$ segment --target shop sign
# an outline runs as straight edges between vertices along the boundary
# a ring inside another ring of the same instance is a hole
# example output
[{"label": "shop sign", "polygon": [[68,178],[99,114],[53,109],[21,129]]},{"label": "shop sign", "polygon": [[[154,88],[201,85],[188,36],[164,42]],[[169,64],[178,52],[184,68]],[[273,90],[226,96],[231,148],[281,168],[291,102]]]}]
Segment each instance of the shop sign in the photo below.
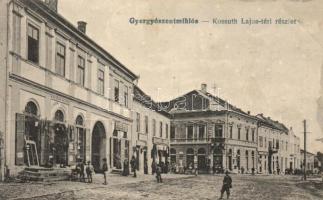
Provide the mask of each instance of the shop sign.
[{"label": "shop sign", "polygon": [[115,130],[124,132],[128,132],[128,128],[127,124],[119,122],[120,121],[116,121],[115,124]]}]

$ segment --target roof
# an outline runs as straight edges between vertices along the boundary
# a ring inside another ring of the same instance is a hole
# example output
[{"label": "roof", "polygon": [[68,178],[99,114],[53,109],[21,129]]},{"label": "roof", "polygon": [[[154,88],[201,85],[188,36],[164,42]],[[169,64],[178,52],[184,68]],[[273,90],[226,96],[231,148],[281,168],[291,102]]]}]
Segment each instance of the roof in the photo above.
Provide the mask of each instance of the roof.
[{"label": "roof", "polygon": [[159,109],[160,107],[157,102],[156,102],[148,95],[136,85],[134,85],[134,91],[133,89],[134,95],[133,99],[147,108],[155,111],[165,116],[166,117],[170,118],[172,116],[169,113],[164,110]]},{"label": "roof", "polygon": [[[208,92],[204,92],[200,90],[193,90],[191,91],[186,93],[182,95],[167,102],[161,102],[159,103],[160,105],[165,107],[173,102],[174,102],[182,97],[189,95],[193,93],[196,93],[202,96],[207,99],[209,99],[216,102],[217,103],[226,108],[229,108],[229,111],[233,111],[233,112],[248,116],[256,119],[256,117],[245,112],[241,109],[231,104],[217,96],[215,96],[212,94]],[[172,105],[167,111],[169,112],[172,109]]]},{"label": "roof", "polygon": [[287,135],[289,131],[289,130],[284,124],[279,122],[280,121],[275,121],[268,117],[266,117],[262,114],[259,114],[255,116],[259,119],[260,124],[263,124],[272,128],[285,132]]},{"label": "roof", "polygon": [[109,62],[113,63],[115,67],[125,73],[130,79],[135,80],[139,78],[139,77],[126,67],[108,52],[102,47],[95,42],[89,37],[85,34],[78,30],[76,26],[75,26],[61,15],[58,13],[50,9],[43,1],[39,0],[18,0],[21,2],[26,6],[31,9],[38,13],[40,13],[44,15],[47,15],[50,19],[51,20],[63,27],[64,30],[75,37],[89,48],[98,53],[101,57],[102,55],[102,59],[106,59]]},{"label": "roof", "polygon": [[[314,156],[316,155],[310,152],[306,151],[307,154],[314,155]],[[304,154],[305,151],[302,149],[300,149],[300,152]]]}]

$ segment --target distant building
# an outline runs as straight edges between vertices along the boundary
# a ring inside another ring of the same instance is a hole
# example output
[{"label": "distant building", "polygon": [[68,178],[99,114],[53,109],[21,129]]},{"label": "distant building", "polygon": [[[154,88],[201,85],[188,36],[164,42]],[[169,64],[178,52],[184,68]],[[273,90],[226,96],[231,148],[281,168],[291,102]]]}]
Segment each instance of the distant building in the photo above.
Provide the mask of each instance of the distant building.
[{"label": "distant building", "polygon": [[171,148],[170,152],[171,162],[175,163],[179,166],[188,168],[194,164],[196,164],[200,173],[216,172],[220,172],[224,170],[228,170],[238,172],[250,173],[252,168],[257,169],[257,118],[229,104],[225,101],[208,93],[206,84],[202,84],[201,90],[194,90],[171,101],[162,103],[162,106],[169,111],[172,116],[171,127]]},{"label": "distant building", "polygon": [[[308,152],[306,152],[306,161],[305,168],[306,170],[310,170],[312,171],[314,170],[314,166],[315,160],[316,155],[312,153]],[[304,169],[304,156],[305,152],[302,148],[300,151],[302,160],[301,161],[301,168]]]},{"label": "distant building", "polygon": [[300,149],[299,144],[300,142],[298,137],[294,135],[292,128],[289,129],[285,127],[285,125],[268,117],[263,117],[265,116],[262,114],[257,115],[258,120],[258,173],[270,174],[280,172],[285,173],[287,169],[292,172],[296,169],[300,169]]},{"label": "distant building", "polygon": [[170,114],[164,111],[160,111],[156,102],[151,99],[151,97],[144,93],[138,86],[134,86],[133,109],[133,130],[132,141],[136,141],[135,148],[133,151],[137,160],[137,167],[140,173],[152,174],[152,162],[155,161],[157,165],[163,162],[164,164],[169,163],[170,130]]}]

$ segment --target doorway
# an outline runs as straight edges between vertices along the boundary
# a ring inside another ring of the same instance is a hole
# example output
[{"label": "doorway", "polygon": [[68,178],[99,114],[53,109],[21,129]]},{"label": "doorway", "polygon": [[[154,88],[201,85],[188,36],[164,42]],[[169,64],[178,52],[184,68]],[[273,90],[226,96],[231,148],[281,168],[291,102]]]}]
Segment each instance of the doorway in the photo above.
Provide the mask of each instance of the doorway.
[{"label": "doorway", "polygon": [[103,122],[96,122],[96,124],[94,126],[92,134],[92,146],[91,144],[92,149],[92,153],[91,158],[93,167],[95,172],[101,172],[101,163],[102,159],[106,157],[106,134],[104,126],[102,123]]}]

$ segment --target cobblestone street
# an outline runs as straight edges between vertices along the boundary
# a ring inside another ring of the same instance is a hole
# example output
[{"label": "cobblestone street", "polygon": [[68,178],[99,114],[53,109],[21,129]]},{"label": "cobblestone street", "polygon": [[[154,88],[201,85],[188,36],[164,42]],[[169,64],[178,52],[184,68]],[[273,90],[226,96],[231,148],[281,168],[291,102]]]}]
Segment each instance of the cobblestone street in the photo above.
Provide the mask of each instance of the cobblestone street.
[{"label": "cobblestone street", "polygon": [[[109,185],[102,185],[102,175],[96,175],[93,184],[63,181],[65,182],[43,183],[28,183],[22,184],[18,183],[0,184],[0,199],[34,199],[38,200],[47,199],[122,199],[164,199],[199,199],[203,200],[219,198],[222,181],[223,176],[207,176],[201,175],[197,177],[180,175],[164,175],[164,182],[158,185],[152,175],[143,175],[137,178],[129,177],[122,177],[115,175],[109,175]],[[231,199],[260,199],[264,200],[269,199],[297,200],[310,199],[323,199],[323,185],[319,180],[301,181],[300,177],[282,176],[265,176],[233,175],[233,186]]]}]

